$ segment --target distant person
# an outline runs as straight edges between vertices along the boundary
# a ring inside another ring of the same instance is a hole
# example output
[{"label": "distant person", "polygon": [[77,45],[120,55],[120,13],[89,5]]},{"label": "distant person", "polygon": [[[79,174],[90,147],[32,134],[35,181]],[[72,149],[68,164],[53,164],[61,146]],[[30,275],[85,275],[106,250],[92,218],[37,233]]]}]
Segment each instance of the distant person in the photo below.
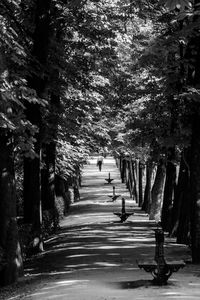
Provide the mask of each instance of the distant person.
[{"label": "distant person", "polygon": [[97,166],[99,167],[99,171],[101,171],[104,157],[101,155],[100,155],[97,160]]}]

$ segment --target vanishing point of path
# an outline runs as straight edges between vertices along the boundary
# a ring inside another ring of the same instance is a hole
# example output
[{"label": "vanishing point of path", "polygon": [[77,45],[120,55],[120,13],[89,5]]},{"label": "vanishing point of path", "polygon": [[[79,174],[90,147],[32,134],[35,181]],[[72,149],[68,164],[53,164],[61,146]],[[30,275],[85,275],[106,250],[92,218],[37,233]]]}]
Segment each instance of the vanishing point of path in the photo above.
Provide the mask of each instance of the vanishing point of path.
[{"label": "vanishing point of path", "polygon": [[[23,292],[19,289],[18,294],[5,299],[12,300],[20,299],[33,300],[114,300],[151,299],[200,299],[200,267],[187,264],[185,268],[172,275],[167,286],[159,287],[151,285],[151,274],[139,269],[136,260],[153,258],[155,242],[153,229],[155,224],[149,221],[147,216],[138,208],[127,192],[125,185],[121,183],[118,169],[113,158],[109,157],[104,160],[104,164],[101,172],[97,169],[96,158],[91,158],[89,162],[84,169],[80,200],[72,205],[70,214],[61,222],[61,229],[56,236],[46,241],[45,246],[46,251],[27,264],[26,269],[26,278],[30,278],[29,283]],[[189,260],[189,249],[183,245],[176,245],[174,240],[166,238],[165,245],[165,254],[168,258]],[[124,223],[120,223],[118,217],[112,213],[121,210],[121,196],[116,202],[112,202],[108,195],[112,195],[113,184],[116,188],[116,193],[126,198],[126,209],[135,213]],[[109,171],[114,180],[112,184],[106,184],[105,178],[108,178]]]}]

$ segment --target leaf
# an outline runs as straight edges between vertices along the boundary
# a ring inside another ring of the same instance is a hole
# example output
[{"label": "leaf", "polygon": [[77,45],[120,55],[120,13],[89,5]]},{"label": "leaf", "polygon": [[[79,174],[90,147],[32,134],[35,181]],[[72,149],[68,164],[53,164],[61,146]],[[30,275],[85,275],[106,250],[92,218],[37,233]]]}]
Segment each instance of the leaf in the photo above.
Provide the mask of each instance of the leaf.
[{"label": "leaf", "polygon": [[166,7],[171,11],[177,9],[177,8],[181,11],[185,10],[185,8],[191,8],[191,1],[187,0],[161,0],[160,3],[160,4],[165,6]]},{"label": "leaf", "polygon": [[0,112],[0,127],[2,128],[6,128],[11,130],[15,130],[16,128],[16,127],[13,122],[8,119],[8,118],[4,113]]}]

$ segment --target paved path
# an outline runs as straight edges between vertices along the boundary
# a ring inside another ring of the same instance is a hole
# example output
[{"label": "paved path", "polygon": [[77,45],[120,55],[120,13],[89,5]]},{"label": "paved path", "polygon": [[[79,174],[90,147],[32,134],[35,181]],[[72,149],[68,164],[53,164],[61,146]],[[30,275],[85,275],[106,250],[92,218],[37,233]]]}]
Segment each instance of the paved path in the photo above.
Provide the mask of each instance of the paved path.
[{"label": "paved path", "polygon": [[[161,287],[151,286],[151,275],[137,268],[136,259],[150,258],[154,256],[154,223],[149,221],[147,217],[136,205],[127,192],[125,185],[120,182],[119,172],[112,157],[107,157],[100,173],[96,166],[96,159],[91,159],[84,169],[83,176],[83,186],[81,190],[81,200],[72,205],[71,214],[62,221],[62,228],[58,235],[46,242],[46,252],[41,255],[26,268],[26,277],[35,278],[35,285],[33,284],[28,294],[20,295],[20,298],[14,297],[7,300],[21,299],[44,300],[50,299],[81,300],[120,300],[143,299],[199,299],[200,295],[199,287],[200,287],[199,279],[196,275],[200,274],[199,269],[190,265],[172,276],[167,286]],[[108,195],[112,194],[112,185],[116,186],[116,194],[123,195],[126,199],[127,210],[136,212],[124,224],[120,223],[118,219],[112,212],[120,210],[121,200],[112,203]],[[165,253],[168,258],[188,259],[188,249],[182,245],[174,245],[174,241],[166,239]],[[114,179],[113,184],[109,185],[105,182],[109,172]]]}]

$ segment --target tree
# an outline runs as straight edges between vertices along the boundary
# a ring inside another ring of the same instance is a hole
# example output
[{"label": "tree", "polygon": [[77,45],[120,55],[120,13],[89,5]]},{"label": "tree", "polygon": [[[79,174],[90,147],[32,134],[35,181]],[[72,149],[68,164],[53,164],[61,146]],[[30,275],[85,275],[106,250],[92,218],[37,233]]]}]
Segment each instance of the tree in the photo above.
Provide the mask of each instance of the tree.
[{"label": "tree", "polygon": [[[23,113],[23,95],[22,91],[28,91],[27,87],[21,71],[24,65],[25,59],[25,52],[23,46],[19,46],[21,41],[18,37],[18,33],[21,29],[18,22],[17,17],[19,10],[17,3],[9,3],[3,0],[0,6],[0,157],[0,209],[0,223],[1,227],[0,236],[0,285],[6,285],[15,282],[19,276],[23,271],[23,266],[18,234],[16,211],[16,198],[15,175],[14,165],[15,153],[14,149],[19,148],[22,152],[24,149],[23,137],[18,138],[18,133],[22,134],[25,128],[26,120]],[[28,129],[32,130],[31,125]]]},{"label": "tree", "polygon": [[[39,103],[29,103],[26,107],[26,115],[28,120],[38,128],[38,132],[35,136],[36,140],[35,145],[35,151],[36,155],[35,158],[24,158],[24,212],[25,222],[31,223],[33,224],[34,240],[33,244],[36,251],[42,251],[43,249],[41,226],[42,226],[42,215],[41,192],[41,169],[42,147],[42,137],[41,126],[42,122],[41,115],[41,109]],[[29,77],[28,82],[29,86],[36,91],[37,97],[42,98],[46,87],[46,82],[45,69],[49,50],[50,28],[50,16],[49,16],[51,1],[42,1],[38,0],[35,4],[35,20],[33,36],[33,45],[32,50],[33,62],[39,63],[40,71],[42,73],[35,72]]]}]

